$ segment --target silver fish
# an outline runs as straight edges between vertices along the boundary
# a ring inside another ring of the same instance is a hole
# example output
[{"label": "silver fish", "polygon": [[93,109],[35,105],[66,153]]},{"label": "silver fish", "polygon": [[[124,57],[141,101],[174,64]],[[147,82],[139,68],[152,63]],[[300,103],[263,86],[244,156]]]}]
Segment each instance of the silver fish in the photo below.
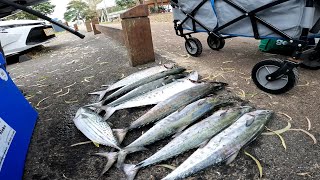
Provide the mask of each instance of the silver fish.
[{"label": "silver fish", "polygon": [[105,111],[105,115],[104,115],[103,119],[106,120],[116,111],[122,109],[130,108],[135,107],[139,107],[149,105],[153,105],[165,100],[174,95],[182,91],[198,85],[200,84],[193,81],[198,79],[198,74],[197,72],[193,72],[186,78],[177,80],[171,83],[161,87],[142,95],[129,100],[114,107],[110,106],[108,106],[96,107]]},{"label": "silver fish", "polygon": [[162,161],[171,158],[189,150],[200,146],[204,146],[212,137],[227,127],[234,122],[244,114],[248,112],[253,108],[249,107],[242,107],[226,110],[220,110],[216,112],[212,115],[205,119],[195,124],[186,130],[180,135],[175,138],[160,150],[150,157],[141,162],[136,165],[124,164],[123,168],[128,180],[133,180],[138,170],[142,168]]},{"label": "silver fish", "polygon": [[186,127],[197,120],[210,111],[220,106],[227,104],[228,102],[217,99],[211,97],[209,98],[201,99],[188,105],[184,109],[175,112],[163,119],[158,122],[150,129],[145,133],[129,145],[121,150],[117,154],[117,152],[97,154],[108,158],[108,163],[105,168],[102,174],[106,172],[112,165],[116,160],[118,156],[118,161],[117,165],[120,169],[125,159],[127,154],[143,150],[145,150],[144,146],[145,146],[176,133],[182,132]]},{"label": "silver fish", "polygon": [[157,122],[154,126],[133,142],[124,148],[121,149],[119,153],[118,158],[117,167],[121,167],[125,159],[126,155],[130,153],[139,151],[144,148],[144,146],[151,144],[159,140],[169,136],[175,133],[179,133],[183,131],[187,126],[199,119],[210,111],[220,106],[226,104],[226,102],[212,97],[208,98],[201,99],[190,104],[181,110],[175,112],[163,119]]},{"label": "silver fish", "polygon": [[76,126],[87,138],[96,143],[116,148],[116,149],[120,149],[119,144],[114,135],[112,130],[108,124],[104,121],[102,119],[99,115],[87,108],[80,108],[77,112],[75,117],[73,120]]},{"label": "silver fish", "polygon": [[168,84],[173,82],[178,79],[185,77],[186,76],[182,74],[179,74],[175,75],[171,75],[167,77],[162,78],[148,83],[136,88],[122,96],[108,104],[110,106],[115,106],[120,104],[130,99],[146,93],[153,90]]},{"label": "silver fish", "polygon": [[258,111],[251,112],[244,115],[240,118],[233,124],[210,140],[207,145],[197,150],[186,160],[176,169],[164,178],[161,180],[170,180],[181,179],[186,177],[201,170],[210,166],[219,164],[226,161],[227,164],[231,163],[236,157],[242,147],[251,142],[261,133],[265,126],[268,121],[270,120],[273,113],[272,111],[262,110],[256,110]]},{"label": "silver fish", "polygon": [[181,73],[187,69],[180,67],[174,67],[171,69],[169,69],[165,71],[161,72],[155,74],[144,78],[131,84],[125,86],[119,89],[105,98],[104,100],[105,102],[109,100],[119,96],[127,92],[128,92],[133,89],[145,84],[161,78],[165,77],[169,75],[177,74]]},{"label": "silver fish", "polygon": [[128,131],[134,129],[144,126],[150,123],[155,122],[163,118],[177,110],[197,100],[206,96],[211,93],[213,93],[224,88],[227,85],[224,83],[219,83],[215,82],[213,83],[203,83],[199,85],[183,91],[159,103],[151,109],[145,114],[130,124],[128,128],[122,129],[114,129],[114,130],[117,134],[117,135],[120,145]]},{"label": "silver fish", "polygon": [[166,64],[168,65],[165,65],[153,67],[139,71],[128,76],[109,86],[108,87],[106,90],[90,93],[89,94],[95,95],[99,95],[99,101],[101,101],[105,96],[107,92],[120,88],[124,86],[129,85],[138,81],[144,78],[167,70],[172,68],[175,65],[171,64]]}]

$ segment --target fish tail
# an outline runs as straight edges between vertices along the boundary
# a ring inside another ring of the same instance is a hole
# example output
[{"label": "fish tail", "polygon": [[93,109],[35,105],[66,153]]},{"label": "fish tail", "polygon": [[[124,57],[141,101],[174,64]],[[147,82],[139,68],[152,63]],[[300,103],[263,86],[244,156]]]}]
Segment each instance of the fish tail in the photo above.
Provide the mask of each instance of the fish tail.
[{"label": "fish tail", "polygon": [[117,109],[113,107],[106,105],[105,106],[101,106],[100,109],[105,111],[105,113],[103,117],[103,120],[107,120],[110,116],[111,118],[111,116]]},{"label": "fish tail", "polygon": [[113,131],[118,140],[118,141],[120,145],[123,141],[128,131],[128,129],[126,128],[124,129],[113,129]]},{"label": "fish tail", "polygon": [[125,161],[126,157],[128,154],[140,151],[147,150],[145,147],[127,147],[129,148],[125,148],[119,151],[117,163],[117,167],[120,169],[122,169],[124,161]]},{"label": "fish tail", "polygon": [[126,176],[126,179],[129,180],[133,180],[135,177],[140,168],[141,167],[131,164],[123,164],[122,170],[123,170]]},{"label": "fish tail", "polygon": [[118,152],[105,152],[103,153],[98,153],[94,154],[96,155],[107,158],[108,161],[101,173],[99,177],[103,176],[112,166],[116,161],[118,156]]},{"label": "fish tail", "polygon": [[89,93],[89,95],[98,95],[99,97],[98,101],[101,101],[105,96],[108,91],[109,90],[103,90],[101,91],[100,91]]}]

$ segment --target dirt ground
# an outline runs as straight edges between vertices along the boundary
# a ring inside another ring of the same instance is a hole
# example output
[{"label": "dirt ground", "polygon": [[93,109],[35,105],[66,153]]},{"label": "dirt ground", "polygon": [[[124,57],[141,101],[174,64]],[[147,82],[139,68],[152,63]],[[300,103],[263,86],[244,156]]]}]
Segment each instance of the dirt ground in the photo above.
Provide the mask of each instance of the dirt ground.
[{"label": "dirt ground", "polygon": [[[86,137],[77,130],[73,123],[72,118],[79,107],[95,101],[95,97],[86,95],[90,92],[97,91],[102,84],[110,84],[123,77],[144,68],[172,61],[189,69],[197,70],[202,76],[225,82],[229,84],[228,90],[253,104],[258,108],[264,108],[274,110],[278,115],[267,125],[270,129],[275,130],[285,127],[289,121],[295,129],[308,129],[308,118],[311,124],[309,131],[316,139],[320,139],[319,102],[320,88],[319,83],[320,71],[315,71],[300,69],[300,80],[297,86],[291,91],[285,94],[275,96],[264,93],[257,89],[250,79],[251,68],[260,60],[277,57],[273,55],[258,52],[258,41],[246,38],[227,39],[225,48],[219,51],[212,51],[206,44],[206,34],[195,35],[203,42],[203,54],[197,58],[188,56],[184,48],[184,40],[174,34],[172,22],[157,22],[153,21],[152,26],[153,39],[157,62],[143,66],[134,68],[129,66],[125,48],[109,38],[102,35],[94,36],[90,33],[86,33],[86,38],[82,40],[68,33],[61,34],[52,42],[48,44],[37,53],[33,54],[33,59],[26,62],[9,65],[8,69],[15,82],[25,94],[32,105],[38,109],[39,117],[30,146],[25,167],[24,179],[97,179],[107,160],[92,154],[99,152],[109,151],[111,149],[104,147],[97,148],[92,144],[71,147],[72,144],[87,141]],[[261,136],[245,150],[260,160],[263,168],[263,179],[320,179],[320,169],[319,144],[314,144],[312,139],[304,133],[295,131],[288,131],[282,135],[288,149],[283,148],[281,141],[277,136]],[[225,165],[209,168],[187,179],[258,179],[259,174],[255,162],[241,152],[236,160],[229,165]],[[115,128],[122,128],[151,108],[149,107],[120,110],[112,116],[110,120]],[[152,179],[161,179],[172,170],[156,166],[152,166],[140,171],[136,178],[141,180]],[[137,163],[151,155],[171,140],[166,139],[158,143],[148,146],[149,151],[141,153],[135,153],[128,156],[127,163]],[[108,173],[100,178],[109,180],[125,178],[120,171],[113,167]],[[146,127],[130,132],[123,145],[129,144],[150,127]],[[162,163],[178,166],[193,152],[191,151],[182,155]],[[161,17],[156,19],[163,21]]]}]

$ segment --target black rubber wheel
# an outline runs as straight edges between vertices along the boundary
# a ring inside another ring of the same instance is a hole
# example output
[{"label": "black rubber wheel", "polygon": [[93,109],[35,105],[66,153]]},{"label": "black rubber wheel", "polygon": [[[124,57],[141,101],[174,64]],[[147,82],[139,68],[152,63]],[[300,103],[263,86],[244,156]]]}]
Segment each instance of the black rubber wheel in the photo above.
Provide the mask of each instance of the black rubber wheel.
[{"label": "black rubber wheel", "polygon": [[200,56],[200,55],[202,52],[202,45],[200,41],[196,38],[191,37],[190,39],[189,37],[185,43],[185,47],[187,52],[192,56],[196,57]]},{"label": "black rubber wheel", "polygon": [[218,50],[222,49],[225,45],[225,40],[222,38],[218,38],[214,36],[210,35],[209,35],[207,39],[208,46],[213,50]]},{"label": "black rubber wheel", "polygon": [[254,66],[251,76],[253,81],[257,87],[263,91],[264,91],[271,94],[281,94],[287,92],[293,88],[296,84],[298,80],[298,72],[296,68],[284,75],[279,79],[274,81],[267,81],[266,76],[278,70],[282,65],[282,61],[275,59],[268,59],[270,60],[265,60],[260,62]]}]

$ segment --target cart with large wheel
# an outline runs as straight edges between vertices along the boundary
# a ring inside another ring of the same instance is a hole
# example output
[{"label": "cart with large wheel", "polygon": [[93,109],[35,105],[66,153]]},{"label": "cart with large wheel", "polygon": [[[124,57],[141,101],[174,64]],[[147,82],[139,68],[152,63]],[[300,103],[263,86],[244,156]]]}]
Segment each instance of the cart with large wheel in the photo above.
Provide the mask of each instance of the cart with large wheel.
[{"label": "cart with large wheel", "polygon": [[202,44],[198,39],[192,36],[193,33],[204,32],[208,34],[207,42],[209,47],[214,50],[219,50],[224,47],[226,38],[239,37],[252,37],[256,39],[267,39],[274,38],[286,40],[294,50],[293,54],[285,60],[273,59],[269,59],[261,61],[254,66],[252,70],[252,79],[259,89],[269,93],[276,94],[284,93],[292,89],[295,85],[298,79],[298,74],[297,67],[302,66],[312,69],[320,69],[320,46],[319,42],[316,46],[310,46],[308,40],[319,36],[320,24],[320,11],[319,0],[171,0],[171,4],[173,8],[174,20],[174,26],[176,34],[184,38],[186,51],[192,56],[199,57],[202,52]]}]

